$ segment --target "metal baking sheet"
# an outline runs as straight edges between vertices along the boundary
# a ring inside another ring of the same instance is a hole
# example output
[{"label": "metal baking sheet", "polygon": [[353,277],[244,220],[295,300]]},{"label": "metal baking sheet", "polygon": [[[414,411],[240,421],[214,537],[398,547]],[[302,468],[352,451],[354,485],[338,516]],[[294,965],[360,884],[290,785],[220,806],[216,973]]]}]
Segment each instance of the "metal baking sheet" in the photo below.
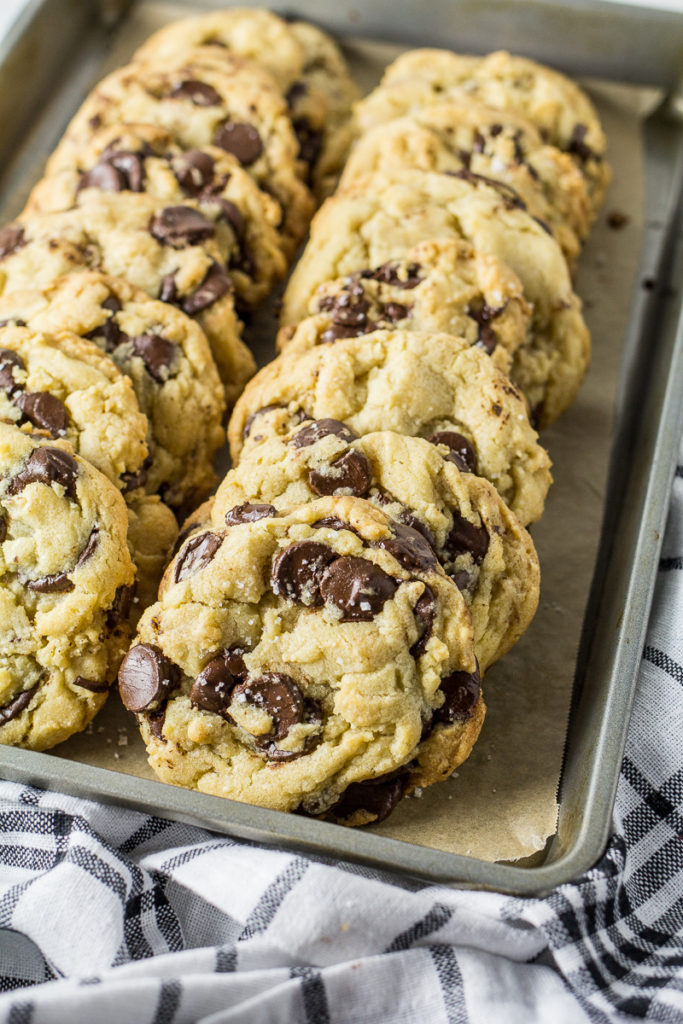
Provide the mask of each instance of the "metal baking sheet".
[{"label": "metal baking sheet", "polygon": [[[347,858],[441,882],[525,893],[543,892],[586,869],[598,858],[605,844],[652,591],[675,452],[681,428],[680,396],[683,391],[683,319],[680,294],[683,266],[676,205],[681,183],[681,127],[675,102],[663,104],[645,125],[645,234],[638,280],[652,286],[635,290],[623,352],[604,525],[577,665],[576,683],[561,784],[558,833],[531,866],[496,864],[207,796],[47,754],[0,747],[0,773],[6,777],[126,805],[202,824],[247,839],[299,848],[322,857]],[[390,39],[407,47],[434,43],[482,52],[501,45],[557,65],[572,73],[625,77],[631,82],[672,89],[680,52],[682,19],[677,14],[596,2],[570,5],[529,0],[515,4],[515,15],[494,0],[431,0],[428,26],[416,2],[390,6],[382,0],[363,5],[302,0],[293,6],[297,15],[310,18],[338,35]],[[123,59],[114,45],[130,4],[43,0],[32,4],[0,51],[0,115],[2,119],[0,208],[5,219],[15,214],[83,94],[109,67]],[[293,13],[292,5],[270,4],[281,13]],[[186,3],[187,11],[212,5]]]}]

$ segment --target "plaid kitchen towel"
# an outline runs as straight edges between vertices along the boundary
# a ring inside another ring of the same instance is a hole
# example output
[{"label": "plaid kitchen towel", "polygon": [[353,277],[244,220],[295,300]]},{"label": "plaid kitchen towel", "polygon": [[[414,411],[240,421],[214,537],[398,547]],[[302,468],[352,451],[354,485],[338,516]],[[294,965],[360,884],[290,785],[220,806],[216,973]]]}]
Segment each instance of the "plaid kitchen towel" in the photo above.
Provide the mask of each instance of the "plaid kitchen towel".
[{"label": "plaid kitchen towel", "polygon": [[614,834],[602,861],[583,877],[538,900],[400,882],[352,865],[334,865],[233,841],[196,828],[9,783],[0,783],[0,991],[0,1021],[10,1024],[195,1024],[306,1022],[310,1024],[568,1024],[640,1020],[682,1022],[683,1013],[683,465],[678,466],[658,582],[614,816]]}]

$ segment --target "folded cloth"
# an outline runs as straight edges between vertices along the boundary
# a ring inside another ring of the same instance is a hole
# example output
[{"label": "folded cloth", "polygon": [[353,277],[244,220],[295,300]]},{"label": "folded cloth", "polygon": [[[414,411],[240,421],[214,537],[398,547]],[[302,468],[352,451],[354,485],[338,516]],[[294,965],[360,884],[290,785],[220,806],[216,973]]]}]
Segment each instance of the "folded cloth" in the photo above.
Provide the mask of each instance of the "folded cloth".
[{"label": "folded cloth", "polygon": [[634,1020],[683,1021],[683,601],[683,450],[676,476],[656,592],[615,809],[613,835],[603,859],[584,876],[538,900],[409,883],[353,865],[327,862],[238,842],[193,827],[11,783],[0,783],[0,991],[0,1021],[10,1024],[153,1024],[272,1024],[298,1022],[329,1024],[569,1024]]}]

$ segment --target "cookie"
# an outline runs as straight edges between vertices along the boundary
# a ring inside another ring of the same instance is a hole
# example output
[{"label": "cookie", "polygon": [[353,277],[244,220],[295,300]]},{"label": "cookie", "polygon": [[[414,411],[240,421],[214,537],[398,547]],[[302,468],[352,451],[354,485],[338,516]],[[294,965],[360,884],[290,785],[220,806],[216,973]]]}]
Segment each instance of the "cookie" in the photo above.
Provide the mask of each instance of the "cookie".
[{"label": "cookie", "polygon": [[278,336],[278,348],[289,353],[382,329],[395,330],[422,330],[455,334],[487,352],[498,369],[509,375],[514,353],[529,340],[530,308],[524,298],[520,281],[507,265],[493,257],[477,252],[465,241],[426,241],[410,249],[403,258],[388,262],[378,267],[369,267],[322,285],[312,298],[308,310],[311,315],[297,324],[282,328]]},{"label": "cookie", "polygon": [[229,525],[215,513],[188,538],[165,573],[158,602],[141,618],[136,644],[123,661],[118,677],[123,704],[138,715],[151,766],[164,781],[275,809],[327,816],[358,824],[380,817],[362,788],[371,780],[400,779],[386,813],[404,792],[445,777],[468,756],[484,718],[470,619],[460,592],[440,569],[434,553],[418,532],[397,524],[370,503],[351,498],[324,498],[281,513],[261,508],[259,516],[234,514]]},{"label": "cookie", "polygon": [[127,611],[135,573],[126,542],[127,517],[124,502],[116,488],[85,460],[74,454],[66,442],[38,439],[0,421],[0,742],[44,751],[86,727],[104,703],[128,642]]},{"label": "cookie", "polygon": [[400,168],[467,174],[495,180],[511,189],[511,197],[519,197],[530,214],[549,227],[570,263],[574,264],[589,230],[592,212],[585,180],[569,155],[545,143],[531,123],[513,113],[496,110],[474,103],[450,103],[427,107],[411,116],[399,118],[370,130],[357,141],[340,182],[340,189],[352,187],[356,181],[376,171],[388,170],[395,175]]},{"label": "cookie", "polygon": [[44,287],[62,275],[87,269],[122,277],[151,296],[175,305],[197,320],[206,334],[223,383],[227,402],[232,403],[256,367],[252,355],[240,339],[240,326],[235,311],[232,283],[225,268],[234,249],[234,235],[215,204],[200,204],[197,199],[167,206],[147,194],[100,192],[88,189],[81,194],[77,208],[60,213],[26,216],[0,230],[0,293]]},{"label": "cookie", "polygon": [[[320,202],[334,191],[353,138],[352,107],[361,94],[350,76],[347,64],[338,46],[330,36],[308,22],[294,21],[288,26],[301,44],[304,55],[304,63],[298,80],[290,86],[287,95],[295,128],[300,138],[308,142],[308,159],[311,166],[310,179],[316,199]],[[316,137],[313,114],[320,103],[321,96],[325,103],[323,123]]]},{"label": "cookie", "polygon": [[412,436],[457,435],[455,455],[461,466],[489,480],[525,526],[540,517],[550,482],[549,459],[528,420],[524,398],[494,366],[485,352],[451,335],[422,332],[378,331],[355,338],[344,339],[300,354],[283,355],[262,369],[247,387],[236,406],[228,429],[233,463],[273,434],[288,433],[303,419],[338,419],[362,436],[382,429]]},{"label": "cookie", "polygon": [[443,238],[465,239],[478,251],[491,255],[508,264],[523,284],[524,296],[533,308],[530,345],[519,348],[513,361],[513,374],[529,400],[536,424],[547,427],[572,403],[589,362],[590,337],[582,316],[580,301],[573,291],[568,268],[557,241],[527,213],[512,202],[505,188],[440,173],[403,170],[398,181],[386,174],[375,174],[351,190],[338,193],[324,204],[312,222],[310,239],[284,293],[282,324],[296,323],[306,315],[311,298],[324,282],[400,258],[419,241]]},{"label": "cookie", "polygon": [[386,70],[380,86],[356,106],[357,130],[362,133],[373,126],[415,111],[431,104],[453,99],[459,102],[476,102],[495,108],[520,114],[531,122],[546,141],[569,154],[586,179],[594,214],[599,207],[610,179],[610,170],[605,160],[606,140],[593,104],[579,86],[561,73],[525,58],[498,51],[483,57],[462,56],[445,50],[417,49],[400,55]]},{"label": "cookie", "polygon": [[515,644],[532,620],[539,598],[539,564],[530,536],[487,481],[459,467],[451,449],[437,433],[432,441],[385,431],[359,436],[339,420],[328,419],[304,422],[286,437],[274,436],[252,450],[223,480],[215,497],[215,514],[230,523],[233,517],[258,516],[263,508],[273,506],[279,511],[325,496],[351,495],[369,500],[399,523],[418,530],[431,546],[443,568],[461,590],[472,616],[476,656],[482,673]]},{"label": "cookie", "polygon": [[75,158],[73,165],[40,181],[32,191],[25,209],[28,214],[64,211],[77,205],[83,190],[114,192],[144,192],[168,205],[183,203],[188,199],[199,201],[199,211],[212,207],[219,212],[218,220],[233,236],[225,264],[239,302],[247,308],[252,308],[264,299],[288,267],[278,229],[282,213],[279,204],[259,188],[233,155],[213,146],[183,152],[166,130],[150,125],[110,125],[94,133]]},{"label": "cookie", "polygon": [[304,60],[303,48],[289,24],[267,9],[235,8],[213,11],[174,21],[157,31],[135,52],[133,60],[162,67],[187,57],[188,52],[199,50],[209,53],[218,59],[230,53],[259,65],[270,73],[281,91],[285,92],[300,75]]},{"label": "cookie", "polygon": [[51,334],[67,331],[93,341],[131,379],[140,410],[148,419],[145,490],[160,495],[166,504],[185,512],[205,498],[215,484],[213,460],[224,439],[222,420],[225,407],[221,383],[206,339],[200,327],[177,308],[153,299],[121,279],[83,270],[58,279],[39,290],[6,293],[0,300],[0,321],[21,320],[30,329]]},{"label": "cookie", "polygon": [[298,157],[298,146],[286,102],[269,74],[252,64],[226,53],[219,62],[210,56],[194,55],[190,61],[169,61],[162,66],[135,63],[116,70],[97,85],[70,123],[61,141],[47,163],[46,176],[51,177],[66,168],[73,168],[83,148],[96,129],[118,123],[148,123],[167,130],[184,150],[194,150],[213,145],[232,154],[260,187],[276,198],[283,210],[282,238],[287,254],[291,257],[306,232],[313,205],[312,197],[303,180],[307,167]]}]

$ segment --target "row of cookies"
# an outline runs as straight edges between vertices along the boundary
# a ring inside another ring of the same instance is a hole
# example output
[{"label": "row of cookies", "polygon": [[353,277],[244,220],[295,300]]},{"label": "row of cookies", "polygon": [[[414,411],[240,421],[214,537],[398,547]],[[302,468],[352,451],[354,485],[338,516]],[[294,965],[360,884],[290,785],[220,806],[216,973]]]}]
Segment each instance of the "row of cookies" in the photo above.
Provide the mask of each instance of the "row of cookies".
[{"label": "row of cookies", "polygon": [[525,632],[539,596],[539,565],[527,527],[541,516],[551,479],[549,459],[533,426],[550,424],[572,401],[588,362],[589,340],[570,271],[608,178],[599,123],[584,95],[561,75],[502,53],[480,59],[416,51],[390,66],[380,87],[355,109],[359,135],[336,192],[312,220],[310,239],[284,293],[279,357],[250,381],[235,407],[228,430],[233,464],[214,498],[189,518],[178,553],[164,575],[157,603],[145,613],[119,676],[123,701],[138,717],[152,766],[162,779],[210,793],[354,825],[382,819],[405,794],[446,777],[468,756],[484,721],[481,676]]},{"label": "row of cookies", "polygon": [[[73,119],[18,219],[0,231],[0,412],[5,469],[0,485],[3,632],[0,638],[0,741],[45,749],[86,725],[105,698],[124,650],[127,620],[151,602],[177,533],[177,519],[204,499],[215,485],[214,458],[224,440],[223,417],[256,367],[243,338],[240,317],[258,305],[284,273],[314,209],[313,186],[322,195],[340,166],[354,90],[335,44],[311,25],[287,23],[265,11],[234,9],[180,22],[150,38],[129,64],[98,83]],[[90,641],[102,637],[99,661]]]}]

